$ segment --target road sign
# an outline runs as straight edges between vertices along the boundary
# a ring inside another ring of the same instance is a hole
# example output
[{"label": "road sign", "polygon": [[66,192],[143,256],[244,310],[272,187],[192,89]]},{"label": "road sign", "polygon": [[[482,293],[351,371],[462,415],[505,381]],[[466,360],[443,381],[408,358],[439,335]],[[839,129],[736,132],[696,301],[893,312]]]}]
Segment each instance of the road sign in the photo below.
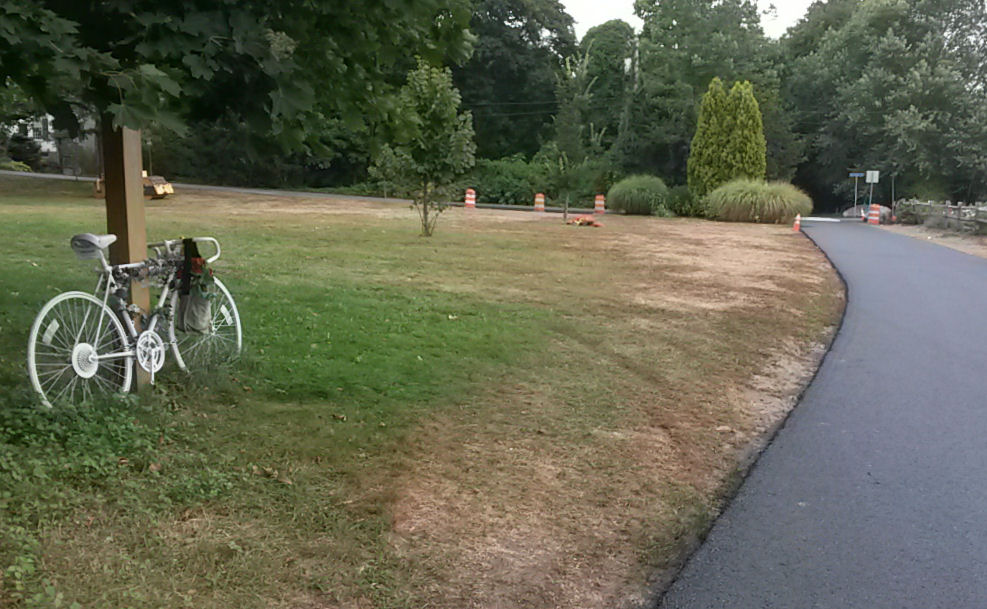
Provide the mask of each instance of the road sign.
[{"label": "road sign", "polygon": [[849,175],[850,178],[862,178],[866,176],[865,172],[850,172]]},{"label": "road sign", "polygon": [[866,182],[871,184],[879,182],[879,171],[866,171]]}]

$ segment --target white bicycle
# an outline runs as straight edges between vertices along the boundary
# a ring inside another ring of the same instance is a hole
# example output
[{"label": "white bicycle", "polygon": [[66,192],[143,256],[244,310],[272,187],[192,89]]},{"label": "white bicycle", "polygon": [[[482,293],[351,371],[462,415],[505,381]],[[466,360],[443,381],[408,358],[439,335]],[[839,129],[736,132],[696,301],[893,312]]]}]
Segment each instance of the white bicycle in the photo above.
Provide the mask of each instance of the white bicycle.
[{"label": "white bicycle", "polygon": [[[151,382],[164,365],[166,349],[169,345],[179,367],[186,372],[235,359],[242,349],[242,326],[236,305],[227,287],[207,270],[208,278],[197,287],[206,303],[203,320],[193,328],[177,319],[182,305],[186,305],[190,279],[188,249],[197,249],[199,244],[210,244],[216,249],[212,257],[194,259],[209,265],[220,257],[218,240],[210,237],[169,240],[148,245],[155,255],[141,262],[116,265],[108,264],[104,250],[117,240],[115,235],[95,235],[87,233],[72,237],[71,246],[81,260],[99,259],[98,282],[93,294],[75,290],[59,294],[44,305],[32,325],[29,338],[27,361],[31,384],[47,408],[58,402],[78,402],[99,395],[125,393],[130,390],[136,365],[150,374]],[[158,290],[156,306],[149,312],[127,303],[129,287],[134,280]],[[167,342],[161,337],[166,325]]]}]

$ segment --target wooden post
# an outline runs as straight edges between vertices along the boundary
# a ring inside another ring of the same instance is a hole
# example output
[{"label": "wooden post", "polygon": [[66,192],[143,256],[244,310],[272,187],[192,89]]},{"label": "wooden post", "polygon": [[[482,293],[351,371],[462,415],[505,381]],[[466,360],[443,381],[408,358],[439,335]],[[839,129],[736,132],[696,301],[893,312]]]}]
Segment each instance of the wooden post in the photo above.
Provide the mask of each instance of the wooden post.
[{"label": "wooden post", "polygon": [[[102,116],[102,130],[103,160],[105,176],[104,182],[108,232],[117,235],[117,240],[110,248],[110,264],[119,264],[142,261],[147,257],[147,242],[142,177],[141,139],[139,131],[125,128],[115,129],[110,116]],[[151,310],[149,289],[133,282],[130,291],[130,301],[145,311]],[[138,386],[149,382],[149,375],[138,367]]]}]

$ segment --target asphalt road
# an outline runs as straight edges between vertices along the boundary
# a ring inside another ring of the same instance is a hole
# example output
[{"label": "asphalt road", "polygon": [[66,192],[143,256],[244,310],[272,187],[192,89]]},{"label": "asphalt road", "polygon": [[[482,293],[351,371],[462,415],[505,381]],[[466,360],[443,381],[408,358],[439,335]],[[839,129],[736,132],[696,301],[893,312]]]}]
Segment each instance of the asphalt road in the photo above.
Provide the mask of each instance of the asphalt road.
[{"label": "asphalt road", "polygon": [[854,222],[803,225],[804,230],[824,250],[847,281],[849,296],[844,324],[813,383],[694,556],[658,605],[665,609],[809,609],[982,609],[987,607],[987,260]]},{"label": "asphalt road", "polygon": [[[181,189],[205,191],[230,192],[253,195],[322,199],[345,201],[361,201],[409,205],[412,201],[408,199],[390,197],[386,198],[312,191],[301,191],[194,184],[190,183],[172,182],[180,195]],[[0,170],[0,175],[24,178],[93,182],[95,178],[91,176],[76,176],[57,174],[35,173]],[[476,207],[480,209],[494,209],[532,212],[533,205],[515,205],[477,202]],[[593,208],[570,207],[568,212],[572,214],[580,214],[595,213]],[[544,211],[548,212],[563,213],[563,208],[549,205]],[[451,206],[462,207],[464,202],[455,201],[446,203]]]}]

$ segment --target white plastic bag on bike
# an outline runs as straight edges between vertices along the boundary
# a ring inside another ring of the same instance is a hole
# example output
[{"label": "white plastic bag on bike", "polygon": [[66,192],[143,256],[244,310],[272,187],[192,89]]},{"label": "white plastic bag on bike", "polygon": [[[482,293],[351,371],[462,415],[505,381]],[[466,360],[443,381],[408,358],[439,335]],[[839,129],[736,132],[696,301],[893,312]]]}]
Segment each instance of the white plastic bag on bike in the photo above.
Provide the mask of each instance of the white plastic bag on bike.
[{"label": "white plastic bag on bike", "polygon": [[212,272],[206,265],[204,258],[199,253],[197,245],[192,239],[184,239],[183,244],[185,261],[182,269],[178,305],[178,309],[175,313],[175,326],[178,331],[202,334],[208,334],[212,332],[212,313],[211,300],[213,295],[210,289],[213,283]]}]

